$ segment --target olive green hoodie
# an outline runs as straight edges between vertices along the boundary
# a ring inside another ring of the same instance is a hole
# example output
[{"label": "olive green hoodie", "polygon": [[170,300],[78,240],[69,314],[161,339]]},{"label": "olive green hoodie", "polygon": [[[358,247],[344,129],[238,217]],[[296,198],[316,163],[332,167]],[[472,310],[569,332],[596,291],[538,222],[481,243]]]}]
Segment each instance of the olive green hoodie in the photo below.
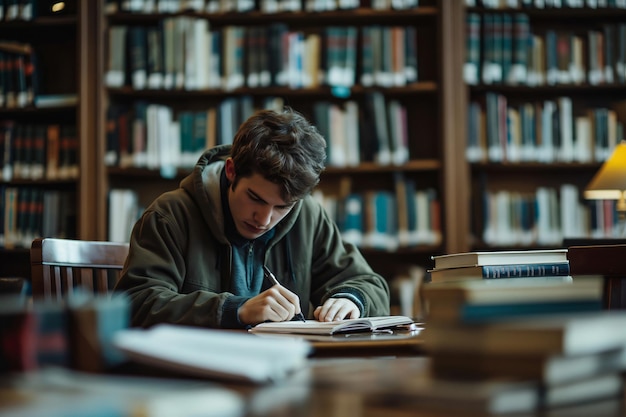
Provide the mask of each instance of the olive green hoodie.
[{"label": "olive green hoodie", "polygon": [[[224,166],[224,160],[229,156],[230,146],[224,145],[206,151],[201,157],[190,175],[182,180],[179,188],[161,195],[148,207],[134,227],[131,235],[129,255],[116,290],[124,290],[129,295],[132,305],[132,325],[145,327],[160,323],[170,323],[214,327],[234,327],[232,318],[237,316],[236,308],[242,303],[229,291],[231,279],[231,246],[225,235],[220,188],[220,176]],[[386,281],[373,271],[355,247],[342,241],[339,230],[318,202],[308,195],[296,204],[287,216],[275,226],[275,233],[268,243],[264,262],[274,273],[281,283],[299,296],[303,313],[310,316],[313,308],[335,294],[351,294],[363,303],[362,316],[389,315],[389,290]]]}]

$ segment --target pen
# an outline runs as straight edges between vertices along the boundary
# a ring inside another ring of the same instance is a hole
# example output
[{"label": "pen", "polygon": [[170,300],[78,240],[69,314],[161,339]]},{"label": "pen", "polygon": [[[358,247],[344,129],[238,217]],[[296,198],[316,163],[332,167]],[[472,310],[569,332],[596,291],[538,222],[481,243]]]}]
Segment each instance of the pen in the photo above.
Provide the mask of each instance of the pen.
[{"label": "pen", "polygon": [[[281,285],[277,279],[271,271],[264,265],[263,264],[263,269],[266,276],[276,285]],[[307,322],[304,316],[301,311],[300,313],[296,314],[296,318],[304,322]]]}]

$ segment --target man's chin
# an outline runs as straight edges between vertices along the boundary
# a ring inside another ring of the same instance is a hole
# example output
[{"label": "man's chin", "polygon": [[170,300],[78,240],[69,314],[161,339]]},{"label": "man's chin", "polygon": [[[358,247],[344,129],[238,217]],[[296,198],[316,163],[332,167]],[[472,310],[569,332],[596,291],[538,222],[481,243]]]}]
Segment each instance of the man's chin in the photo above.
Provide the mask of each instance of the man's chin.
[{"label": "man's chin", "polygon": [[253,227],[246,224],[245,228],[243,230],[239,230],[239,233],[245,238],[250,240],[254,240],[262,235],[267,232],[267,229],[261,229],[253,228]]}]

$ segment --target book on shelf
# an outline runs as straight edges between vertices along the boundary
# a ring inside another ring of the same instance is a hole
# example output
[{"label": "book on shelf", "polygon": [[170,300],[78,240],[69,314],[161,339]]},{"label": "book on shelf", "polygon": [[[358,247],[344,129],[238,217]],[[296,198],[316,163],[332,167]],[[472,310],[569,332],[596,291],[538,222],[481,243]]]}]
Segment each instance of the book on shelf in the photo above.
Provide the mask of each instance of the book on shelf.
[{"label": "book on shelf", "polygon": [[501,265],[485,265],[467,266],[455,268],[432,269],[428,271],[431,277],[431,282],[443,282],[463,280],[497,280],[507,278],[520,278],[535,277],[558,276],[566,276],[570,274],[569,262],[563,262],[539,263],[532,263]]},{"label": "book on shelf", "polygon": [[125,83],[126,59],[126,42],[128,27],[124,25],[114,25],[109,28],[108,35],[108,54],[107,67],[105,75],[104,83],[107,87],[116,88],[122,87]]},{"label": "book on shelf", "polygon": [[109,221],[108,240],[115,242],[128,242],[130,239],[131,232],[134,225],[140,216],[143,210],[140,208],[139,197],[136,191],[131,189],[123,189],[113,188],[109,190]]},{"label": "book on shelf", "polygon": [[147,45],[147,87],[151,89],[158,89],[163,88],[164,75],[165,77],[163,50],[163,32],[160,27],[151,27],[147,29],[147,35],[146,39]]},{"label": "book on shelf", "polygon": [[398,213],[395,195],[392,191],[384,190],[370,190],[365,192],[364,221],[365,228],[364,241],[364,245],[367,247],[389,250],[395,250],[399,243],[397,235],[397,219],[394,213]]},{"label": "book on shelf", "polygon": [[250,334],[220,330],[162,324],[148,329],[126,329],[117,332],[113,340],[113,345],[125,353],[127,357],[135,362],[194,376],[232,380],[242,380],[257,383],[262,383],[280,380],[304,366],[312,345],[305,341],[297,339],[279,340],[267,338],[262,339]]},{"label": "book on shelf", "polygon": [[430,326],[424,332],[424,349],[429,352],[442,352],[496,354],[574,355],[596,353],[604,350],[624,347],[626,343],[626,336],[622,330],[626,324],[626,313],[622,311],[600,311],[592,312],[571,313],[519,319],[490,323],[471,325]]},{"label": "book on shelf", "polygon": [[361,246],[363,242],[364,227],[363,224],[364,220],[363,216],[364,206],[363,195],[356,193],[352,193],[345,197],[345,198],[340,204],[341,215],[339,215],[338,222],[342,236],[346,242],[352,243],[356,246]]},{"label": "book on shelf", "polygon": [[483,251],[456,253],[435,256],[431,257],[434,262],[434,269],[452,268],[459,267],[483,265],[505,265],[529,263],[563,262],[567,261],[567,249],[546,249],[544,250],[525,250],[503,251]]},{"label": "book on shelf", "polygon": [[34,103],[35,107],[42,108],[69,106],[76,105],[78,102],[78,98],[77,94],[48,94],[46,95],[36,95],[34,99]]},{"label": "book on shelf", "polygon": [[128,44],[127,48],[129,53],[129,64],[131,84],[134,89],[139,90],[146,88],[147,84],[148,69],[147,66],[148,61],[147,42],[147,28],[142,26],[133,26],[128,29],[127,40]]},{"label": "book on shelf", "polygon": [[373,332],[403,326],[411,325],[414,321],[410,318],[405,316],[381,316],[376,317],[349,319],[327,322],[320,322],[316,320],[296,321],[295,320],[283,322],[271,322],[261,323],[248,330],[252,333],[277,333],[300,334],[314,334],[329,335],[353,332]]}]

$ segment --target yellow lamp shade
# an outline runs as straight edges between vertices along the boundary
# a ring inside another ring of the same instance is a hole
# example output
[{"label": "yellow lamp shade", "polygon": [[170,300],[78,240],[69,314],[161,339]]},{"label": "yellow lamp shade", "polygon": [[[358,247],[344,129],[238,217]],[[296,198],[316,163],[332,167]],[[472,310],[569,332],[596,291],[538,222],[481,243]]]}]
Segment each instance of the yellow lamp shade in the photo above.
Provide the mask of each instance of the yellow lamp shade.
[{"label": "yellow lamp shade", "polygon": [[620,200],[624,197],[626,190],[626,141],[621,141],[616,147],[609,159],[604,163],[586,188],[584,194],[585,198],[590,199]]}]

